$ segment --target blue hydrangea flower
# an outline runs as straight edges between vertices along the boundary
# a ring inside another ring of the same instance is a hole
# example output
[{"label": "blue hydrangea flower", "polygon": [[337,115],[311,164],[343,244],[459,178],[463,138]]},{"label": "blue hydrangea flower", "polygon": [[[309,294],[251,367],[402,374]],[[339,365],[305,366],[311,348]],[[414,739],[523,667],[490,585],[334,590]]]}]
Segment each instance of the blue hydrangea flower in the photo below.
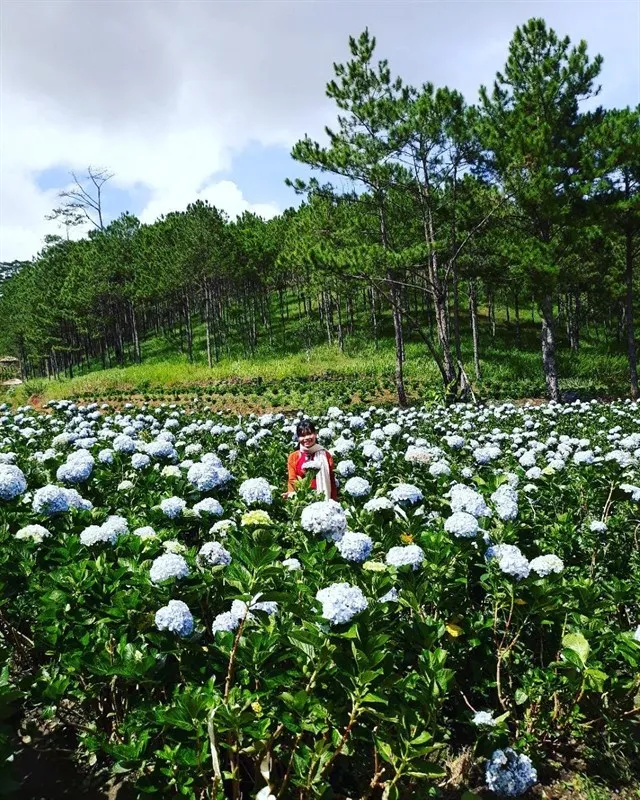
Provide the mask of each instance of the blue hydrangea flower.
[{"label": "blue hydrangea flower", "polygon": [[159,583],[174,578],[179,579],[189,577],[190,571],[186,561],[183,556],[173,553],[166,553],[156,558],[152,564],[150,571],[150,578],[153,583]]},{"label": "blue hydrangea flower", "polygon": [[449,465],[446,461],[441,459],[437,461],[430,465],[429,470],[430,475],[434,477],[440,477],[447,476],[451,474],[451,469]]},{"label": "blue hydrangea flower", "polygon": [[606,523],[598,520],[595,520],[590,523],[589,530],[596,533],[603,533],[607,531],[607,527]]},{"label": "blue hydrangea flower", "polygon": [[346,481],[344,488],[345,493],[354,498],[359,498],[367,496],[371,491],[371,485],[369,481],[361,477],[351,477]]},{"label": "blue hydrangea flower", "polygon": [[249,506],[264,505],[272,505],[272,487],[265,478],[259,477],[257,478],[251,478],[244,481],[240,484],[238,491],[241,498],[245,504]]},{"label": "blue hydrangea flower", "polygon": [[91,475],[93,468],[95,462],[91,454],[85,450],[79,450],[70,454],[67,459],[67,462],[59,467],[56,474],[56,479],[69,484],[80,483],[86,481]]},{"label": "blue hydrangea flower", "polygon": [[405,546],[397,546],[390,548],[386,555],[386,563],[391,566],[398,567],[408,565],[412,566],[413,570],[417,570],[424,560],[425,554],[423,550],[417,545],[412,544]]},{"label": "blue hydrangea flower", "polygon": [[485,554],[486,561],[496,560],[501,571],[506,574],[521,580],[529,576],[530,570],[530,565],[528,561],[517,546],[506,544],[498,544],[488,548]]},{"label": "blue hydrangea flower", "polygon": [[501,797],[517,797],[523,794],[537,783],[537,773],[530,760],[527,756],[516,753],[511,747],[503,750],[496,750],[486,765],[485,779],[488,788]]},{"label": "blue hydrangea flower", "polygon": [[476,535],[479,529],[478,521],[475,516],[463,511],[457,511],[445,520],[444,527],[447,532],[452,534],[457,537],[462,538],[471,538]]},{"label": "blue hydrangea flower", "polygon": [[163,459],[172,460],[177,458],[177,453],[171,441],[156,439],[147,444],[144,451],[151,457],[157,459]]},{"label": "blue hydrangea flower", "polygon": [[282,561],[282,565],[289,571],[296,571],[301,570],[301,562],[296,558],[289,558]]},{"label": "blue hydrangea flower", "polygon": [[156,533],[152,526],[142,526],[134,529],[133,534],[137,536],[142,539],[150,539],[156,537]]},{"label": "blue hydrangea flower", "polygon": [[135,453],[131,458],[131,464],[134,469],[139,470],[146,468],[152,462],[149,456],[143,453]]},{"label": "blue hydrangea flower", "polygon": [[373,513],[393,513],[395,508],[394,504],[390,499],[383,497],[376,497],[378,498],[373,498],[367,501],[363,507],[365,511]]},{"label": "blue hydrangea flower", "polygon": [[115,530],[108,528],[103,525],[90,525],[81,532],[80,537],[81,543],[87,546],[92,546],[101,543],[107,543],[112,545],[116,543],[118,535]]},{"label": "blue hydrangea flower", "polygon": [[27,488],[27,481],[21,469],[12,464],[0,464],[0,499],[8,501],[24,493]]},{"label": "blue hydrangea flower", "polygon": [[204,461],[204,456],[202,461],[191,465],[188,470],[187,475],[187,480],[202,492],[212,490],[222,486],[232,478],[231,473],[219,464],[219,459],[217,464],[210,461]]},{"label": "blue hydrangea flower", "polygon": [[160,503],[160,508],[167,518],[174,519],[181,515],[186,507],[186,501],[178,497],[174,496],[172,497],[163,499]]},{"label": "blue hydrangea flower", "polygon": [[92,510],[93,504],[88,500],[82,498],[76,489],[73,488],[63,489],[66,494],[67,501],[69,509],[75,509],[83,511],[87,511]]},{"label": "blue hydrangea flower", "polygon": [[349,477],[355,473],[356,469],[355,463],[351,460],[341,460],[336,466],[335,470],[338,475],[342,477]]},{"label": "blue hydrangea flower", "polygon": [[198,553],[198,557],[203,561],[212,566],[228,566],[232,560],[231,553],[218,542],[207,542],[203,544]]},{"label": "blue hydrangea flower", "polygon": [[361,590],[357,587],[352,586],[348,583],[335,583],[317,592],[315,597],[322,605],[322,616],[329,621],[331,625],[347,624],[359,613],[367,609],[368,602]]},{"label": "blue hydrangea flower", "polygon": [[336,543],[337,548],[344,559],[358,563],[364,562],[369,556],[373,547],[373,543],[370,537],[362,533],[348,531],[344,535],[341,540]]},{"label": "blue hydrangea flower", "polygon": [[219,632],[232,632],[236,630],[240,624],[242,617],[231,611],[227,612],[224,612],[216,616],[213,621],[211,630],[214,635]]},{"label": "blue hydrangea flower", "polygon": [[529,564],[531,570],[535,572],[541,577],[545,577],[552,573],[561,573],[564,568],[564,563],[560,558],[553,554],[546,555],[542,555],[535,558]]},{"label": "blue hydrangea flower", "polygon": [[379,598],[378,602],[381,603],[398,602],[399,598],[399,593],[396,587],[392,587],[389,591]]},{"label": "blue hydrangea flower", "polygon": [[155,617],[155,623],[158,630],[162,631],[166,630],[181,637],[187,637],[193,632],[194,624],[193,617],[188,607],[184,602],[177,600],[170,600],[168,604],[157,611]]},{"label": "blue hydrangea flower", "polygon": [[463,484],[456,484],[450,488],[449,494],[451,507],[453,512],[465,512],[470,514],[477,518],[484,516],[490,516],[491,512],[481,494],[469,487]]},{"label": "blue hydrangea flower", "polygon": [[311,533],[320,535],[332,541],[337,542],[343,537],[347,524],[345,512],[338,502],[331,500],[314,502],[304,508],[301,517],[301,525],[304,530]]},{"label": "blue hydrangea flower", "polygon": [[222,507],[218,500],[211,498],[205,498],[193,506],[193,510],[198,517],[205,515],[218,516],[222,516],[224,512]]},{"label": "blue hydrangea flower", "polygon": [[112,464],[114,459],[114,453],[112,449],[107,448],[100,450],[97,457],[99,462],[105,464]]},{"label": "blue hydrangea flower", "polygon": [[25,539],[29,539],[37,543],[41,543],[47,537],[51,536],[51,532],[43,526],[38,524],[31,524],[22,528],[15,534],[15,538],[20,540]]},{"label": "blue hydrangea flower", "polygon": [[32,509],[35,513],[49,515],[65,512],[69,510],[69,502],[68,495],[64,487],[49,484],[36,490],[33,497],[32,504]]},{"label": "blue hydrangea flower", "polygon": [[484,726],[487,727],[495,727],[496,723],[491,712],[483,711],[475,712],[473,719],[473,724],[480,727]]},{"label": "blue hydrangea flower", "polygon": [[514,488],[506,484],[502,484],[496,491],[491,494],[491,499],[495,506],[498,517],[503,521],[511,521],[517,518],[518,514],[518,495]]},{"label": "blue hydrangea flower", "polygon": [[136,450],[136,444],[135,440],[126,434],[123,433],[116,436],[113,441],[113,449],[114,451],[128,455],[132,455]]},{"label": "blue hydrangea flower", "polygon": [[423,494],[419,488],[411,484],[405,483],[401,483],[388,493],[390,498],[394,503],[403,504],[409,504],[414,505],[422,501],[423,497]]}]

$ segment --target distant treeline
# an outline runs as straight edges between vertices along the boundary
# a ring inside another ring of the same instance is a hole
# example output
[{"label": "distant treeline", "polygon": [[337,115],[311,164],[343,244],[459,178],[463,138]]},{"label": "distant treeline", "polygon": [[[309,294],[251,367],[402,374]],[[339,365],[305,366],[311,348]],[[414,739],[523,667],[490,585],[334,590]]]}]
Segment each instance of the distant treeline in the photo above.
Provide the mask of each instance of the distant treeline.
[{"label": "distant treeline", "polygon": [[[634,265],[640,245],[640,109],[583,109],[585,101],[597,94],[601,57],[589,58],[585,41],[574,47],[536,18],[515,31],[504,67],[489,90],[482,86],[477,104],[469,105],[458,91],[426,84],[415,89],[391,74],[387,61],[374,61],[375,39],[366,32],[350,41],[351,61],[334,65],[335,77],[326,87],[339,112],[324,146],[305,137],[293,147],[293,158],[318,170],[324,179],[291,185],[306,196],[301,206],[267,222],[249,213],[231,222],[222,212],[200,201],[146,226],[128,212],[105,227],[100,203],[107,173],[92,171],[52,214],[69,228],[86,218],[94,224],[87,238],[77,241],[54,236],[31,262],[5,265],[0,277],[0,349],[20,357],[26,377],[64,374],[97,362],[106,367],[142,359],[141,340],[161,334],[194,360],[206,355],[209,365],[240,347],[249,357],[266,342],[273,348],[310,347],[319,332],[342,347],[347,337],[365,335],[377,341],[391,322],[396,350],[395,379],[399,402],[405,401],[403,368],[406,336],[420,337],[436,363],[450,398],[464,396],[472,374],[480,374],[479,303],[485,304],[494,327],[497,303],[512,309],[514,346],[520,346],[520,315],[534,305],[540,320],[542,365],[550,398],[559,398],[556,352],[559,320],[573,349],[578,349],[585,327],[627,345],[632,396],[638,397],[634,319]],[[472,331],[474,364],[463,364],[460,328]],[[202,343],[193,336],[196,325],[205,328]]]}]

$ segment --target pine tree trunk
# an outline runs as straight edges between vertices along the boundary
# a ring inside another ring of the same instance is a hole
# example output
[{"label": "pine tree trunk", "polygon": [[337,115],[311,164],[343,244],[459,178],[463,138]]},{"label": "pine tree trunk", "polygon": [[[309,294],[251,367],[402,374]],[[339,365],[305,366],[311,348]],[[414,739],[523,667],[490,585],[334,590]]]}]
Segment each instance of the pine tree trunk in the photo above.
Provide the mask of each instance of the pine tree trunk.
[{"label": "pine tree trunk", "polygon": [[387,273],[387,278],[390,283],[391,289],[391,300],[394,331],[395,355],[395,380],[399,406],[403,407],[407,405],[407,398],[404,384],[403,365],[403,355],[404,347],[399,293],[395,283],[393,273],[389,270]]},{"label": "pine tree trunk", "polygon": [[338,332],[338,339],[340,351],[344,353],[344,342],[342,322],[341,305],[341,299],[339,294],[337,294],[336,299],[337,310]]},{"label": "pine tree trunk", "polygon": [[378,336],[378,321],[376,309],[376,302],[375,291],[373,287],[370,287],[369,294],[372,326],[374,342],[374,347],[377,352],[379,347]]},{"label": "pine tree trunk", "polygon": [[140,342],[135,309],[133,302],[130,301],[130,313],[134,345],[135,358],[138,364],[142,363]]},{"label": "pine tree trunk", "polygon": [[479,335],[477,309],[477,301],[475,281],[469,281],[469,300],[471,321],[473,345],[474,368],[477,381],[481,379],[481,371],[479,357]]},{"label": "pine tree trunk", "polygon": [[549,399],[560,402],[560,395],[556,359],[555,330],[555,322],[553,312],[553,299],[552,295],[545,295],[542,300],[541,305],[542,324],[541,339],[543,368]]},{"label": "pine tree trunk", "polygon": [[205,307],[204,305],[205,329],[207,364],[210,370],[212,367],[211,336],[211,316],[210,289],[206,281],[203,288],[204,292]]},{"label": "pine tree trunk", "polygon": [[457,362],[462,362],[461,342],[460,323],[459,290],[459,285],[457,271],[457,265],[454,260],[453,273],[454,305],[454,339],[456,358]]},{"label": "pine tree trunk", "polygon": [[518,292],[515,292],[514,305],[515,326],[516,332],[516,345],[517,349],[521,349],[521,331],[519,309],[519,297]]},{"label": "pine tree trunk", "polygon": [[631,392],[632,399],[637,400],[639,396],[637,361],[637,353],[635,341],[635,334],[633,300],[633,237],[631,231],[627,231],[625,237],[625,271],[626,287],[625,308],[627,344]]}]

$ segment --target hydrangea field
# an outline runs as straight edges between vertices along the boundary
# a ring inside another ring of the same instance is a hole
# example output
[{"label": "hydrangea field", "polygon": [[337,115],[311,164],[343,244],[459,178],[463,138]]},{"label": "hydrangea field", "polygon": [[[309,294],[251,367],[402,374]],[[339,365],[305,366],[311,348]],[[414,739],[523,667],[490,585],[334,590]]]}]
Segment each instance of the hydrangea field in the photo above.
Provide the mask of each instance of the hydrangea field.
[{"label": "hydrangea field", "polygon": [[638,786],[640,755],[640,408],[635,402],[470,406],[343,411],[333,406],[314,420],[336,463],[340,501],[319,501],[307,477],[293,498],[284,499],[286,463],[298,419],[275,415],[227,418],[196,401],[187,407],[110,406],[53,400],[45,410],[0,407],[0,662],[0,712],[8,719],[0,734],[2,768],[8,777],[20,718],[63,728],[73,736],[78,776],[123,782],[138,796],[202,798],[458,798],[535,796],[566,768],[585,772],[622,786]]}]

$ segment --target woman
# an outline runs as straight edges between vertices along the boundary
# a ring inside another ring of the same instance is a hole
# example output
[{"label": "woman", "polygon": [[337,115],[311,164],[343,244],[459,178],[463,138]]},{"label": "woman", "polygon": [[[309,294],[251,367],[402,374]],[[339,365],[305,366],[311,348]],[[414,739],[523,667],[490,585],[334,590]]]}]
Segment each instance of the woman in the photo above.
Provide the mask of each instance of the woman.
[{"label": "woman", "polygon": [[330,499],[337,500],[337,489],[335,480],[333,459],[330,453],[317,442],[317,430],[310,420],[301,420],[296,427],[296,434],[299,445],[299,449],[292,452],[288,459],[288,490],[284,497],[289,496],[295,492],[295,483],[300,479],[306,477],[309,470],[313,470],[316,474],[311,483],[311,488],[323,495],[326,500]]}]

